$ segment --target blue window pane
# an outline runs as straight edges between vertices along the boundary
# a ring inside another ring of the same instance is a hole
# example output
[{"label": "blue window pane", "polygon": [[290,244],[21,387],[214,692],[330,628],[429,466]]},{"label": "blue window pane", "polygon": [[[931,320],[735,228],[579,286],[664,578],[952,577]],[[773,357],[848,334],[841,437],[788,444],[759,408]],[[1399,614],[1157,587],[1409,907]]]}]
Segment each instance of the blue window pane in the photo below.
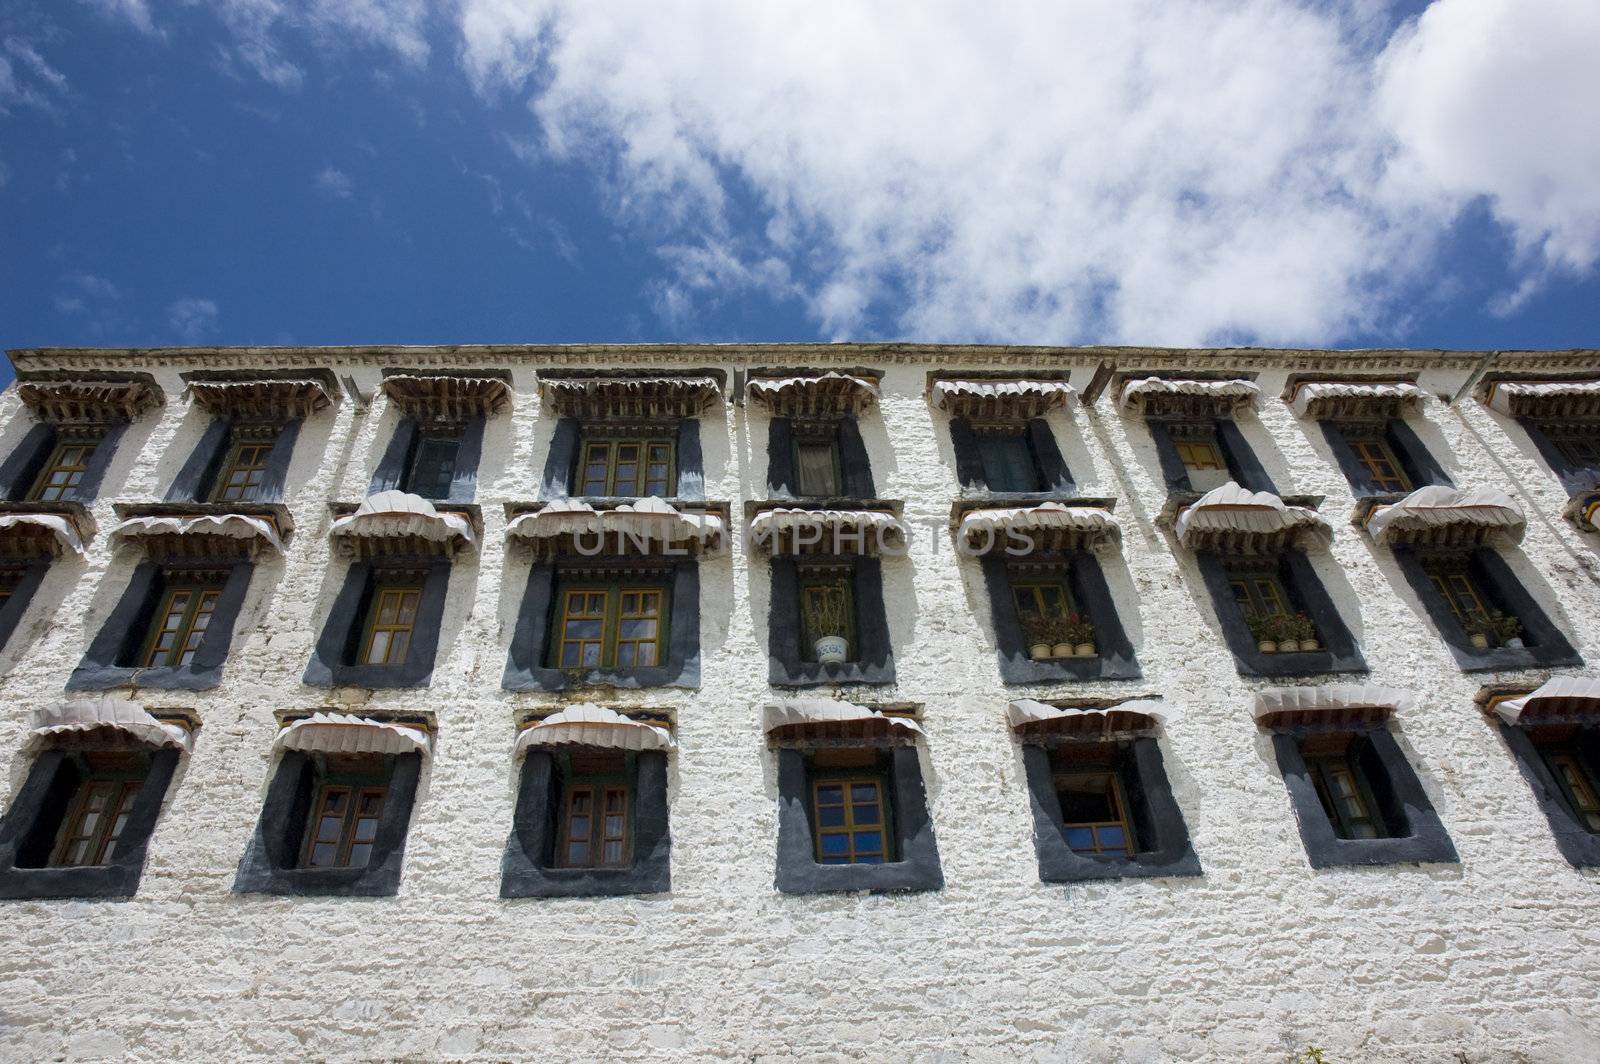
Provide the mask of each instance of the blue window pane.
[{"label": "blue window pane", "polygon": [[855,837],[855,846],[858,851],[877,851],[882,848],[881,833],[876,831],[856,832]]},{"label": "blue window pane", "polygon": [[826,804],[840,804],[843,800],[843,787],[836,785],[818,787],[818,802]]},{"label": "blue window pane", "polygon": [[822,827],[841,827],[846,823],[843,806],[834,807],[820,807],[818,811],[819,822]]},{"label": "blue window pane", "polygon": [[843,834],[829,834],[821,836],[821,848],[824,855],[849,854],[848,837]]},{"label": "blue window pane", "polygon": [[857,803],[875,802],[877,798],[877,786],[872,784],[854,784],[852,788],[852,802]]},{"label": "blue window pane", "polygon": [[1065,840],[1068,846],[1075,850],[1092,850],[1094,845],[1093,832],[1091,828],[1066,827],[1064,831]]},{"label": "blue window pane", "polygon": [[872,855],[874,856],[861,856],[856,859],[856,863],[867,864],[879,864],[884,863],[881,856]]},{"label": "blue window pane", "polygon": [[866,805],[858,805],[854,807],[856,823],[863,826],[880,824],[880,813],[879,808],[875,803]]},{"label": "blue window pane", "polygon": [[1102,848],[1119,849],[1125,848],[1126,844],[1125,833],[1121,827],[1103,827],[1098,830],[1098,835]]}]

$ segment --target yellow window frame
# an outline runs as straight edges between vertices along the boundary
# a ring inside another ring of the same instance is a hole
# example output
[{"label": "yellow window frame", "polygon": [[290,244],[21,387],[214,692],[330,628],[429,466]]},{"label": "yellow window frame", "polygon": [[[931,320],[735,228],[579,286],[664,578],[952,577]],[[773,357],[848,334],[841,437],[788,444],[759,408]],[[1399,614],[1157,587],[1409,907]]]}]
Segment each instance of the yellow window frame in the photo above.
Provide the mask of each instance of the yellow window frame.
[{"label": "yellow window frame", "polygon": [[[676,482],[676,446],[672,437],[585,437],[582,443],[578,468],[576,495],[588,497],[642,497],[648,495],[671,496]],[[632,477],[624,480],[618,471],[626,464],[621,458],[624,448],[637,448]],[[597,467],[603,468],[603,475],[598,478],[590,473]],[[660,477],[652,477],[651,471],[658,467],[662,470]],[[658,484],[660,490],[650,490]]]},{"label": "yellow window frame", "polygon": [[[624,583],[620,584],[578,584],[561,587],[556,619],[554,667],[573,669],[627,669],[653,667],[663,664],[668,640],[669,600],[666,586]],[[569,622],[599,621],[601,625],[599,639],[585,636],[569,639]],[[624,636],[623,629],[629,621],[655,621],[654,638]],[[585,662],[584,647],[597,646],[597,660]],[[579,648],[572,662],[568,663],[568,646]],[[623,654],[624,648],[632,648],[632,655]],[[629,656],[631,661],[622,664],[622,658]]]},{"label": "yellow window frame", "polygon": [[[890,833],[891,815],[886,780],[880,775],[849,774],[845,775],[826,774],[817,776],[812,783],[812,810],[814,857],[820,863],[841,864],[886,863],[890,861]],[[825,836],[843,836],[847,842],[844,854],[825,854],[823,840]],[[823,826],[821,811],[825,809],[843,808],[843,825]],[[875,849],[857,847],[856,833],[877,831],[880,845]],[[856,807],[874,805],[878,807],[878,821],[858,823],[856,819]],[[872,786],[875,797],[870,801],[856,801],[853,789],[859,786]],[[841,802],[822,802],[823,788],[839,787]],[[877,862],[865,862],[862,858],[878,857]]]},{"label": "yellow window frame", "polygon": [[[410,584],[385,584],[378,587],[369,606],[366,627],[362,642],[361,665],[393,665],[403,663],[412,645],[418,612],[421,604],[422,587]],[[373,660],[375,647],[381,649],[380,660]]]},{"label": "yellow window frame", "polygon": [[[163,595],[160,608],[154,615],[143,658],[145,668],[182,666],[190,663],[206,633],[220,597],[221,589],[217,585],[186,582],[169,587]],[[170,646],[163,647],[164,636],[173,635]]]},{"label": "yellow window frame", "polygon": [[70,436],[57,441],[29,493],[28,498],[33,501],[50,502],[62,501],[80,485],[100,441],[98,437]]}]

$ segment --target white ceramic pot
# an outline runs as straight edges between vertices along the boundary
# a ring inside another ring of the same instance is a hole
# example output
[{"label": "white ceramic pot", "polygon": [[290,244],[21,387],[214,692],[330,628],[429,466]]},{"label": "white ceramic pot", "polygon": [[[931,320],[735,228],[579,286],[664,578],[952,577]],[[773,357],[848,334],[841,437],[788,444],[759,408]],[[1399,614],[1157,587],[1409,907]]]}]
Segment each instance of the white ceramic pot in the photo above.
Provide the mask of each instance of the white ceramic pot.
[{"label": "white ceramic pot", "polygon": [[1471,643],[1474,648],[1479,649],[1487,649],[1489,646],[1489,640],[1487,635],[1481,632],[1474,632],[1471,636]]},{"label": "white ceramic pot", "polygon": [[1303,639],[1298,641],[1298,650],[1301,652],[1312,652],[1320,649],[1320,644],[1318,640],[1314,639]]},{"label": "white ceramic pot", "polygon": [[1068,643],[1056,643],[1052,648],[1051,656],[1056,658],[1069,657],[1073,655],[1073,646]]},{"label": "white ceramic pot", "polygon": [[1518,637],[1514,637],[1507,640],[1505,644],[1507,648],[1518,649],[1524,648],[1525,644],[1522,638]]},{"label": "white ceramic pot", "polygon": [[1037,643],[1031,645],[1029,649],[1030,657],[1034,660],[1048,660],[1051,656],[1051,644]]},{"label": "white ceramic pot", "polygon": [[1262,653],[1276,653],[1278,649],[1277,641],[1269,640],[1260,640],[1258,643],[1258,650]]},{"label": "white ceramic pot", "polygon": [[826,636],[817,639],[814,643],[817,659],[822,664],[837,664],[847,661],[848,645],[846,638],[839,636]]},{"label": "white ceramic pot", "polygon": [[1096,651],[1095,645],[1091,643],[1082,643],[1075,646],[1074,651],[1074,655],[1080,657],[1091,657],[1095,655]]}]

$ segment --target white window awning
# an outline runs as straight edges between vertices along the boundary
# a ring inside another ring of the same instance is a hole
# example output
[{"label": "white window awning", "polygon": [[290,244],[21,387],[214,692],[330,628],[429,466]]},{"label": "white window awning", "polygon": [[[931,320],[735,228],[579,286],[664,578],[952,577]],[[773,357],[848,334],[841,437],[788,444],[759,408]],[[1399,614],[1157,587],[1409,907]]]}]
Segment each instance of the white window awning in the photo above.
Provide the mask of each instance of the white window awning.
[{"label": "white window awning", "polygon": [[1436,485],[1418,489],[1396,503],[1374,507],[1366,520],[1366,528],[1376,541],[1391,545],[1430,545],[1441,546],[1474,545],[1497,539],[1510,543],[1520,542],[1525,528],[1525,517],[1519,505],[1506,492],[1490,489],[1459,489]]},{"label": "white window awning", "polygon": [[968,549],[980,554],[994,550],[1031,544],[1031,549],[1067,549],[1088,548],[1107,542],[1116,542],[1120,536],[1120,527],[1110,512],[1100,507],[1076,506],[1050,501],[1027,507],[973,509],[962,515],[958,533]]},{"label": "white window awning", "polygon": [[1409,710],[1414,703],[1414,696],[1407,690],[1370,685],[1336,684],[1319,686],[1298,686],[1267,688],[1256,693],[1252,713],[1257,724],[1268,729],[1301,725],[1351,725],[1383,722],[1401,710]]},{"label": "white window awning", "polygon": [[529,724],[519,734],[512,756],[519,757],[532,748],[572,745],[632,751],[669,750],[675,746],[669,729],[653,723],[633,720],[616,711],[591,704],[576,704]]},{"label": "white window awning", "polygon": [[131,422],[162,402],[162,394],[152,381],[51,381],[21,380],[17,386],[18,396],[43,422],[63,425],[101,423],[113,421]]},{"label": "white window awning", "polygon": [[441,512],[429,501],[416,495],[390,489],[366,498],[354,512],[335,520],[330,528],[330,537],[357,550],[363,542],[405,540],[419,546],[446,551],[458,548],[477,550],[477,536],[470,521],[460,513]]},{"label": "white window awning", "polygon": [[1271,492],[1252,492],[1232,481],[1209,492],[1177,513],[1174,530],[1181,544],[1189,550],[1258,550],[1296,542],[1308,535],[1331,536],[1331,527],[1316,511],[1307,507],[1290,505]]},{"label": "white window awning", "polygon": [[281,554],[285,552],[285,546],[273,522],[263,517],[240,514],[209,514],[190,516],[167,515],[130,517],[125,519],[112,530],[112,537],[125,540],[148,539],[168,536],[201,538],[212,537],[250,541],[257,545],[265,544]]},{"label": "white window awning", "polygon": [[937,408],[953,415],[976,419],[1021,420],[1040,416],[1052,410],[1067,409],[1074,390],[1066,381],[1023,379],[951,379],[933,381],[929,395]]},{"label": "white window awning", "polygon": [[218,416],[249,416],[279,421],[308,417],[335,402],[335,398],[322,381],[315,379],[262,378],[242,380],[194,380],[187,383],[194,402]]},{"label": "white window awning", "polygon": [[85,554],[85,547],[77,525],[68,517],[57,514],[9,512],[0,514],[0,541],[11,540],[34,541],[35,551],[16,551],[21,554],[40,553],[56,556],[68,551],[80,555]]},{"label": "white window awning", "polygon": [[749,535],[752,546],[766,549],[771,554],[781,556],[813,553],[870,555],[897,549],[905,543],[906,531],[904,523],[893,512],[790,508],[780,507],[759,512],[750,520]]},{"label": "white window awning", "polygon": [[1486,401],[1491,410],[1514,417],[1553,418],[1600,418],[1600,380],[1568,380],[1564,381],[1495,381],[1488,385]]},{"label": "white window awning", "polygon": [[506,536],[540,545],[568,541],[581,554],[643,554],[700,553],[720,549],[724,541],[725,523],[719,514],[681,511],[658,497],[650,497],[635,503],[626,503],[610,509],[599,509],[581,500],[555,500],[537,511],[518,515],[507,525]]},{"label": "white window awning", "polygon": [[1494,706],[1494,712],[1509,725],[1546,724],[1592,722],[1600,719],[1600,677],[1586,676],[1560,676],[1552,679],[1531,693],[1517,698],[1503,700]]},{"label": "white window awning", "polygon": [[771,377],[751,377],[747,384],[746,394],[749,401],[766,409],[774,416],[805,417],[863,413],[876,405],[880,396],[879,383],[865,377],[832,371],[818,374]]},{"label": "white window awning", "polygon": [[318,712],[306,718],[293,721],[282,728],[274,739],[273,749],[340,754],[370,754],[381,755],[419,753],[427,757],[432,751],[432,735],[422,726],[373,719],[338,713]]},{"label": "white window awning", "polygon": [[509,405],[512,393],[509,384],[501,378],[448,374],[391,374],[383,378],[381,388],[392,403],[407,415],[421,419],[452,420],[492,415]]},{"label": "white window awning", "polygon": [[1325,419],[1330,418],[1392,418],[1420,409],[1427,394],[1415,383],[1398,382],[1311,381],[1298,384],[1288,403],[1297,418]]},{"label": "white window awning", "polygon": [[1159,412],[1172,412],[1196,414],[1226,415],[1257,407],[1261,390],[1255,383],[1243,379],[1221,380],[1159,378],[1154,376],[1125,381],[1120,396],[1120,406],[1124,413],[1149,414]]},{"label": "white window awning", "polygon": [[763,709],[764,730],[770,741],[815,738],[872,738],[895,737],[914,739],[924,733],[917,721],[909,717],[885,714],[881,710],[847,702],[822,699],[800,699],[792,701],[766,704]]},{"label": "white window awning", "polygon": [[698,417],[722,400],[721,382],[713,376],[620,376],[548,377],[541,375],[539,385],[542,401],[552,407],[558,415],[591,418],[669,418]]},{"label": "white window awning", "polygon": [[1084,735],[1123,732],[1153,731],[1169,721],[1171,712],[1162,702],[1148,699],[1131,700],[1106,707],[1060,707],[1032,699],[1017,699],[1008,703],[1007,716],[1009,727],[1020,735]]},{"label": "white window awning", "polygon": [[121,698],[106,698],[67,700],[33,711],[30,743],[35,748],[48,744],[52,738],[69,735],[87,737],[96,732],[119,734],[141,744],[158,748],[173,747],[188,753],[193,750],[193,737],[189,728],[176,722],[158,720],[139,704]]}]

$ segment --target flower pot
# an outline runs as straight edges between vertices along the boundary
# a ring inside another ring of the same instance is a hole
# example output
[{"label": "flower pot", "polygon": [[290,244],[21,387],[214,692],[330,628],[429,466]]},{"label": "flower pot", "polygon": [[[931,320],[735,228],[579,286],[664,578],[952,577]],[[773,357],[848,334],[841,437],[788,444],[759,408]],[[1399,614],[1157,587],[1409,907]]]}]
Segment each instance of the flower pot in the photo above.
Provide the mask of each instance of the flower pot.
[{"label": "flower pot", "polygon": [[847,661],[848,649],[848,641],[842,636],[825,636],[817,639],[814,644],[818,662],[825,664],[839,664]]},{"label": "flower pot", "polygon": [[1505,647],[1513,649],[1521,649],[1525,647],[1525,643],[1521,637],[1514,637],[1506,640]]},{"label": "flower pot", "polygon": [[1277,652],[1278,648],[1278,644],[1273,640],[1260,640],[1258,643],[1258,650],[1262,653],[1269,654]]},{"label": "flower pot", "polygon": [[1471,634],[1471,645],[1475,648],[1481,650],[1489,648],[1489,640],[1487,634],[1480,632],[1475,632]]},{"label": "flower pot", "polygon": [[1301,652],[1312,652],[1320,650],[1320,642],[1316,639],[1302,639],[1298,641],[1298,650]]},{"label": "flower pot", "polygon": [[1069,643],[1058,643],[1053,645],[1050,656],[1056,658],[1069,657],[1073,655],[1073,646]]},{"label": "flower pot", "polygon": [[1090,643],[1080,643],[1075,646],[1074,651],[1074,656],[1081,657],[1093,657],[1096,653],[1096,648],[1094,644]]},{"label": "flower pot", "polygon": [[1031,645],[1029,649],[1030,657],[1034,660],[1045,660],[1050,658],[1052,649],[1050,644],[1042,643],[1036,643]]}]

